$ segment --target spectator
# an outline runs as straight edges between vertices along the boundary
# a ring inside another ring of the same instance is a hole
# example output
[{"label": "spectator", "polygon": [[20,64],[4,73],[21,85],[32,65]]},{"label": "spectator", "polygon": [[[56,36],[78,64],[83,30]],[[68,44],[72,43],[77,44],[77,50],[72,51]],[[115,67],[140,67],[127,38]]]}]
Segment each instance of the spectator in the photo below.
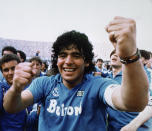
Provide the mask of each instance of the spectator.
[{"label": "spectator", "polygon": [[[26,130],[29,131],[37,131],[38,129],[38,123],[39,115],[40,111],[41,101],[38,102],[33,105],[32,104],[32,108],[28,108],[28,115],[26,121]],[[44,75],[41,73],[42,61],[40,58],[41,57],[35,56],[33,57],[28,61],[32,63],[33,67],[34,71],[35,69],[35,74],[33,78],[33,80]]]},{"label": "spectator", "polygon": [[105,68],[104,71],[102,67],[104,63],[104,61],[103,60],[99,58],[100,59],[97,59],[95,66],[95,72],[93,72],[93,75],[96,76],[101,76],[106,77],[108,74],[107,75],[108,71],[105,71]]},{"label": "spectator", "polygon": [[150,58],[146,64],[146,66],[148,69],[152,69],[152,52],[148,52],[150,53]]},{"label": "spectator", "polygon": [[152,91],[152,53],[150,52],[149,51],[150,55],[150,58],[148,62],[146,64],[147,69],[150,73],[151,77],[151,81],[150,88]]},{"label": "spectator", "polygon": [[140,50],[141,58],[141,60],[145,67],[148,62],[150,58],[150,52],[149,52],[145,50]]},{"label": "spectator", "polygon": [[25,62],[26,60],[26,55],[23,51],[19,50],[17,50],[17,54],[21,62]]},{"label": "spectator", "polygon": [[[143,111],[139,113],[137,117],[136,117],[131,121],[130,122],[130,123],[124,126],[121,130],[122,131],[133,131],[131,130],[135,131],[133,130],[137,131],[135,130],[140,131],[151,131],[152,129],[152,99],[151,86],[150,88],[150,93],[149,102],[148,104]],[[147,73],[149,80],[150,85],[149,83],[150,87],[151,85],[151,82],[152,76],[146,66],[147,63],[150,58],[150,52],[149,52],[145,50],[140,50],[141,56],[141,60],[143,64],[145,67],[145,69]]]},{"label": "spectator", "polygon": [[110,72],[108,76],[106,77],[108,77],[115,80],[120,84],[121,84],[122,76],[122,63],[120,62],[120,58],[119,57],[116,53],[116,50],[113,50],[110,55],[110,64],[112,68],[112,72]]},{"label": "spectator", "polygon": [[14,114],[10,114],[6,112],[5,111],[2,106],[3,104],[2,105],[3,100],[2,100],[4,95],[10,87],[12,85],[14,73],[15,66],[20,62],[19,58],[14,54],[6,54],[8,55],[4,55],[0,60],[0,68],[4,77],[5,77],[6,81],[7,82],[1,82],[0,85],[1,92],[0,96],[2,96],[0,100],[0,105],[2,108],[0,110],[0,131],[24,131],[25,121],[26,116],[26,112],[27,111],[23,110],[19,112]]},{"label": "spectator", "polygon": [[[17,54],[17,53],[16,49],[12,46],[5,46],[2,50],[2,56],[8,54]],[[0,82],[5,82],[5,78],[3,76],[1,70],[0,72]]]},{"label": "spectator", "polygon": [[42,61],[41,72],[43,75],[47,75],[46,74],[48,70],[48,66],[47,61]]},{"label": "spectator", "polygon": [[97,58],[96,64],[95,68],[96,66],[96,72],[102,72],[102,68],[104,61],[103,60],[99,58],[98,60]]},{"label": "spectator", "polygon": [[8,54],[17,54],[17,50],[12,46],[5,46],[2,50],[2,56]]},{"label": "spectator", "polygon": [[39,49],[36,53],[36,56],[39,56],[40,52]]},{"label": "spectator", "polygon": [[[136,124],[133,121],[134,125],[129,123],[138,116],[139,112],[124,112],[116,110],[110,107],[107,107],[108,119],[108,131],[118,131],[122,130],[127,131],[136,131],[138,128],[138,131],[147,131],[152,129],[152,123],[150,121],[152,120],[148,119],[152,116],[150,113],[147,119],[147,115],[145,119],[144,119],[137,121]],[[116,49],[115,51],[114,49],[110,55],[110,62],[112,69],[112,71],[110,75],[109,73],[109,78],[113,79],[120,83],[121,85],[122,79],[122,65],[120,61],[120,59],[116,53]],[[141,114],[144,112],[144,114],[151,112],[152,112],[152,110],[150,106],[147,106],[147,107]],[[150,81],[150,78],[149,73],[147,72],[148,77]],[[144,65],[144,60],[141,56],[141,58],[143,62]],[[129,128],[129,130],[124,130],[127,128]],[[142,121],[142,124],[140,124],[140,121]],[[128,126],[125,125],[127,125],[128,123]],[[138,125],[140,126],[137,126]]]},{"label": "spectator", "polygon": [[28,61],[32,63],[33,67],[33,68],[35,71],[35,77],[43,76],[42,72],[41,74],[42,60],[39,58],[41,57],[35,56],[33,57]]}]

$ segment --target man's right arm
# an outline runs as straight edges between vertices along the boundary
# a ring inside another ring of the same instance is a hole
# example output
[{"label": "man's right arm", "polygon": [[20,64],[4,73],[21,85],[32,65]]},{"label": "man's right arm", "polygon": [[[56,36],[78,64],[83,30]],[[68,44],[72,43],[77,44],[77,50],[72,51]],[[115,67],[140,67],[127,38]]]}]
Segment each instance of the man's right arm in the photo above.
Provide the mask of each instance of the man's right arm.
[{"label": "man's right arm", "polygon": [[14,75],[13,79],[13,83],[9,90],[6,93],[4,97],[3,106],[6,111],[10,113],[15,113],[20,111],[24,109],[28,106],[32,104],[33,104],[33,97],[32,93],[28,90],[24,90],[25,86],[31,82],[34,72],[32,68],[32,64],[30,63],[21,63],[16,66]]},{"label": "man's right arm", "polygon": [[13,88],[12,86],[7,92],[4,97],[3,108],[4,106],[5,111],[9,112],[10,113],[15,113],[25,109],[27,107],[32,104],[33,104],[33,96],[31,92],[29,90],[25,90],[20,93],[16,92]]}]

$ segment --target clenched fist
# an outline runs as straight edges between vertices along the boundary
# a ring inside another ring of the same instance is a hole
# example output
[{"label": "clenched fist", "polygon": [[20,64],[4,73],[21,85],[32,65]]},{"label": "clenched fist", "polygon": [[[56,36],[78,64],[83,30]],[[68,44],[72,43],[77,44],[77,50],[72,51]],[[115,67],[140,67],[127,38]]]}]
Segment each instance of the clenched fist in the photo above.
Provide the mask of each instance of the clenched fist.
[{"label": "clenched fist", "polygon": [[109,34],[109,38],[110,40],[113,44],[116,49],[116,53],[117,53],[119,57],[123,58],[131,56],[135,54],[137,50],[136,43],[136,24],[134,20],[132,19],[130,19],[122,17],[116,17],[107,25],[106,30]]}]

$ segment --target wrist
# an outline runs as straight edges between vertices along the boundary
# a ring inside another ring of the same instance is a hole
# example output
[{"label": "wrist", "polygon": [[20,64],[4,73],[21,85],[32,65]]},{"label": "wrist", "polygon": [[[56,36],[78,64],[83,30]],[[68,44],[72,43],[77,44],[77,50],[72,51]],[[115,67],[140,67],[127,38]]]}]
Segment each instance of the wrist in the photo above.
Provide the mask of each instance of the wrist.
[{"label": "wrist", "polygon": [[135,54],[131,56],[123,58],[120,57],[120,62],[123,64],[128,64],[133,63],[139,60],[141,56],[140,53],[140,52],[137,47],[137,50]]},{"label": "wrist", "polygon": [[18,88],[14,88],[16,87],[13,85],[9,88],[11,89],[9,90],[16,94],[20,94],[22,90]]},{"label": "wrist", "polygon": [[133,129],[136,130],[138,129],[140,125],[138,124],[139,123],[133,120],[128,124],[132,125],[130,126],[135,128]]}]

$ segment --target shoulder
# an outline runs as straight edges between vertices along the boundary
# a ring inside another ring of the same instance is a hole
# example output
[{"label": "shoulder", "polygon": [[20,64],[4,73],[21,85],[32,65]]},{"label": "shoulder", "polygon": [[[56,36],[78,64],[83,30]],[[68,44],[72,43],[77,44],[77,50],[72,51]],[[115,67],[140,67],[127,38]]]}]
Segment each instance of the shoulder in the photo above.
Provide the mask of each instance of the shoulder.
[{"label": "shoulder", "polygon": [[52,82],[56,80],[57,80],[56,76],[42,76],[37,78],[33,81],[36,82],[45,84],[44,83]]},{"label": "shoulder", "polygon": [[96,87],[96,90],[98,87],[98,89],[102,88],[103,89],[107,88],[109,85],[118,84],[118,82],[113,80],[109,78],[106,78],[99,76],[88,75],[87,78],[86,82],[87,81],[86,83],[90,83],[92,86],[92,87]]},{"label": "shoulder", "polygon": [[51,77],[45,76],[39,77],[33,80],[28,89],[33,90],[38,90],[36,91],[41,90],[47,91],[49,86],[49,90],[52,86],[53,88],[53,85],[59,81],[59,76],[57,75],[53,75],[55,76],[49,76]]}]

